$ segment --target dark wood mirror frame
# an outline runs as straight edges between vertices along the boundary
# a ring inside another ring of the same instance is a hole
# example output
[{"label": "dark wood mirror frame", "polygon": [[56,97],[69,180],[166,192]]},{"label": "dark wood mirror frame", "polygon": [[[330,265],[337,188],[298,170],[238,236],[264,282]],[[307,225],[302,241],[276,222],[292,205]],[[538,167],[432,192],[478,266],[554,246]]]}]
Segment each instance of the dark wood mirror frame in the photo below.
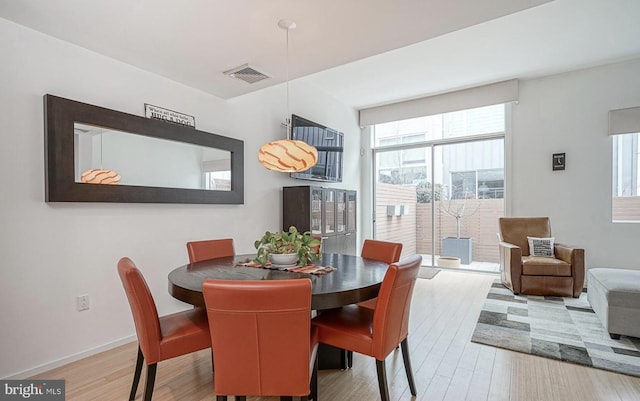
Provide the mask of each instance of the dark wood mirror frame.
[{"label": "dark wood mirror frame", "polygon": [[[244,141],[209,133],[167,122],[142,117],[71,100],[48,94],[44,96],[45,124],[45,201],[50,202],[108,202],[131,203],[174,203],[197,204],[244,204]],[[220,149],[231,152],[231,190],[227,191],[122,185],[107,185],[80,183],[75,182],[74,169],[74,123],[84,123],[155,138],[171,140]]]}]

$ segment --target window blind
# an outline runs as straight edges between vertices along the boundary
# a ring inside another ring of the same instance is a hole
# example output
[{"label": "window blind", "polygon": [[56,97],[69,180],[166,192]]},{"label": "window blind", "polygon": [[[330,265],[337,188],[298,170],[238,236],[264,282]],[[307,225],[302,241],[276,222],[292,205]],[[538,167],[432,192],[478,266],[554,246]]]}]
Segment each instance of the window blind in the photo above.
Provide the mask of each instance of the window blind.
[{"label": "window blind", "polygon": [[364,127],[387,122],[404,120],[419,117],[497,104],[512,102],[518,100],[518,80],[515,79],[477,87],[431,96],[359,110],[360,126]]},{"label": "window blind", "polygon": [[634,107],[625,109],[611,110],[609,113],[609,135],[614,135],[634,133],[640,132],[640,107]]}]

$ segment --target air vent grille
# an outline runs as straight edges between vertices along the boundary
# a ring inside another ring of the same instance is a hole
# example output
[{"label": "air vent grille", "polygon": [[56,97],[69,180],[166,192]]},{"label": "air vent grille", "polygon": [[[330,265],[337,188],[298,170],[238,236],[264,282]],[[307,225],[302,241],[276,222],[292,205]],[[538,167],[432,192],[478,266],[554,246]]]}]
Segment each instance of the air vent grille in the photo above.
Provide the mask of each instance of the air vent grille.
[{"label": "air vent grille", "polygon": [[243,65],[235,68],[224,72],[224,74],[238,79],[250,84],[252,84],[271,77],[267,75],[246,64]]}]

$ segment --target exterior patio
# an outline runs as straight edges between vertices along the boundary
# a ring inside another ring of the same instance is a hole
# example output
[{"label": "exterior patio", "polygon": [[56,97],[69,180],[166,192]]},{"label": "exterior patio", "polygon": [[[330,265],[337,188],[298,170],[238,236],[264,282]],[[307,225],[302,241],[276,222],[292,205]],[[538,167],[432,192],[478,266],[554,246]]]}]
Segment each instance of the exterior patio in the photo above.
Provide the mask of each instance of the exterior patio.
[{"label": "exterior patio", "polygon": [[[498,218],[504,216],[504,199],[476,199],[452,200],[452,204],[466,202],[472,206],[473,213],[460,218],[460,237],[472,239],[472,253],[470,263],[454,267],[438,266],[438,257],[455,255],[443,255],[443,238],[456,237],[456,219],[448,214],[440,201],[423,203],[419,203],[415,185],[398,185],[383,183],[376,183],[376,212],[375,233],[377,239],[403,243],[403,257],[418,253],[423,254],[423,265],[432,266],[432,254],[436,254],[435,267],[499,273],[498,234]],[[640,219],[640,197],[613,197],[613,220],[631,221]],[[387,212],[387,206],[401,206],[404,214],[389,216]],[[435,242],[431,233],[433,223],[435,223]]]}]

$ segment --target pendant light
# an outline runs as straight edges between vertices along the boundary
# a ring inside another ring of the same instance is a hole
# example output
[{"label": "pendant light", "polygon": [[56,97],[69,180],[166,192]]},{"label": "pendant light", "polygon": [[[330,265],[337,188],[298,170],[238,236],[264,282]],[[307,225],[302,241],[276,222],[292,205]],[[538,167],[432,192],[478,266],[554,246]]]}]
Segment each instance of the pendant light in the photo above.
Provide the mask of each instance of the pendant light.
[{"label": "pendant light", "polygon": [[120,174],[112,170],[102,168],[103,154],[103,130],[101,130],[100,135],[100,169],[89,169],[85,171],[81,174],[81,182],[85,183],[96,184],[105,184],[114,185],[119,183],[121,178]]},{"label": "pendant light", "polygon": [[317,162],[318,156],[316,148],[302,141],[291,139],[291,125],[289,105],[289,72],[288,68],[289,50],[289,31],[297,26],[295,22],[287,20],[280,20],[277,25],[282,29],[286,30],[286,60],[287,64],[286,75],[287,109],[286,126],[287,139],[277,140],[264,144],[260,149],[258,155],[259,162],[265,167],[270,170],[281,172],[298,172],[307,170],[314,166]]}]

